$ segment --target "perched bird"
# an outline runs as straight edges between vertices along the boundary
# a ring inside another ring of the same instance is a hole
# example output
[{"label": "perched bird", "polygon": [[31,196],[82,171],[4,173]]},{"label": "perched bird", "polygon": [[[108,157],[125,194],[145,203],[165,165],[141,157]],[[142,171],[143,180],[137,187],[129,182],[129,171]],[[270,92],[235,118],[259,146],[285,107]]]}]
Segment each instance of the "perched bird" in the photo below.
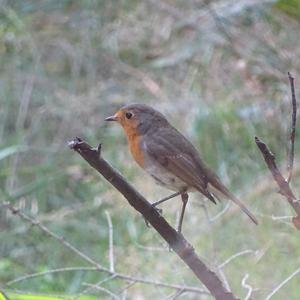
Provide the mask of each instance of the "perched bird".
[{"label": "perched bird", "polygon": [[176,193],[152,204],[155,206],[180,194],[183,202],[178,229],[181,232],[183,218],[188,198],[188,192],[193,191],[198,191],[216,204],[216,194],[211,190],[214,189],[237,204],[249,217],[256,224],[258,224],[257,220],[253,214],[249,211],[243,203],[228,190],[217,175],[205,164],[196,148],[176,129],[174,128],[162,114],[151,107],[143,104],[133,104],[122,107],[116,114],[105,119],[107,121],[115,121],[121,124],[126,134],[131,152],[137,163],[161,185],[176,192]]}]

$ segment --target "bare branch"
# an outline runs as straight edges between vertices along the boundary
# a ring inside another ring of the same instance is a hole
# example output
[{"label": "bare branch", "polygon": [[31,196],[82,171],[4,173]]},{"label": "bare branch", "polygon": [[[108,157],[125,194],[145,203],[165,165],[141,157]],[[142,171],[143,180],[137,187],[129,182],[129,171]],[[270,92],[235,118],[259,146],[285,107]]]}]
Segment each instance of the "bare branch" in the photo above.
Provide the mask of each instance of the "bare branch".
[{"label": "bare branch", "polygon": [[91,289],[96,289],[96,290],[104,292],[110,296],[114,299],[120,300],[119,296],[111,292],[111,291],[96,284],[83,283],[83,285],[89,287]]},{"label": "bare branch", "polygon": [[229,263],[234,259],[240,256],[251,253],[255,253],[256,251],[248,249],[249,250],[246,250],[236,253],[235,254],[231,256],[221,264],[218,267],[218,269],[221,269]]},{"label": "bare branch", "polygon": [[83,259],[85,261],[96,267],[99,271],[104,271],[109,272],[109,270],[100,265],[98,262],[88,256],[68,242],[64,239],[64,237],[58,235],[49,229],[38,221],[33,219],[24,213],[20,210],[16,208],[10,203],[8,202],[9,203],[4,203],[3,206],[9,209],[12,213],[13,214],[18,216],[23,220],[29,223],[33,226],[37,227],[43,232],[47,235],[53,238],[61,244],[66,248],[67,248],[72,252]]},{"label": "bare branch", "polygon": [[127,292],[131,287],[137,283],[136,281],[132,281],[130,282],[123,287],[118,293],[118,295],[123,294],[125,293],[123,292]]},{"label": "bare branch", "polygon": [[248,290],[247,294],[244,300],[249,300],[252,294],[253,290],[253,288],[248,284],[246,282],[249,276],[248,272],[247,275],[246,273],[242,280],[242,286]]},{"label": "bare branch", "polygon": [[289,185],[290,179],[291,181],[293,171],[294,153],[294,148],[296,125],[297,104],[296,101],[294,83],[294,79],[289,72],[288,75],[291,87],[292,101],[292,121],[290,139],[290,149],[288,159],[288,167],[289,175],[286,181],[277,166],[275,161],[275,157],[273,153],[269,150],[268,146],[257,137],[255,137],[255,141],[264,158],[267,165],[275,180],[279,187],[279,192],[284,195],[289,203],[293,208],[297,214],[297,216],[293,217],[292,221],[295,227],[300,231],[300,203],[296,198]]},{"label": "bare branch", "polygon": [[293,218],[293,222],[296,228],[300,230],[300,205],[291,189],[290,188],[289,183],[286,181],[276,165],[275,158],[274,154],[268,149],[267,145],[263,142],[257,137],[255,137],[255,141],[257,145],[264,157],[266,163],[269,169],[272,174],[274,179],[278,185],[280,189],[280,193],[285,196],[290,205],[291,205],[296,212],[297,216]]},{"label": "bare branch", "polygon": [[278,223],[286,225],[290,227],[294,228],[295,224],[294,226],[293,223],[290,221],[293,221],[293,216],[285,216],[287,217],[281,216],[277,217],[273,215],[269,215],[260,213],[257,215],[263,218],[267,218],[277,222]]},{"label": "bare branch", "polygon": [[[89,286],[86,288],[76,296],[73,298],[72,299],[72,300],[76,300],[80,298],[82,296],[86,294],[91,291],[91,290],[95,288],[93,286]],[[102,284],[115,278],[116,276],[114,275],[112,275],[100,281],[95,284],[96,285],[100,287]]]},{"label": "bare branch", "polygon": [[272,220],[290,220],[294,217],[292,216],[277,216],[271,215]]},{"label": "bare branch", "polygon": [[105,211],[106,216],[108,224],[109,232],[109,258],[110,268],[110,272],[115,272],[114,261],[114,256],[113,239],[113,227],[112,223],[111,218],[108,211]]},{"label": "bare branch", "polygon": [[7,282],[6,285],[8,286],[27,280],[39,277],[46,276],[50,274],[60,273],[65,272],[84,271],[100,271],[95,267],[68,267],[64,268],[61,268],[49,270],[42,272],[33,273],[24,275]]},{"label": "bare branch", "polygon": [[218,270],[220,275],[220,276],[222,279],[226,288],[230,291],[231,291],[231,289],[225,273],[223,270],[224,269],[220,269]]},{"label": "bare branch", "polygon": [[213,222],[220,218],[223,214],[225,214],[231,205],[231,203],[232,202],[228,201],[223,209],[218,213],[214,216],[213,217],[209,217],[209,222]]},{"label": "bare branch", "polygon": [[267,145],[257,137],[255,137],[255,141],[258,147],[262,153],[266,162],[267,165],[272,174],[274,179],[277,183],[280,189],[280,193],[287,196],[290,200],[296,200],[296,198],[289,186],[288,182],[286,181],[278,168],[276,163],[275,161],[276,159],[274,155],[269,149]]},{"label": "bare branch", "polygon": [[120,273],[111,273],[107,268],[101,268],[97,267],[72,267],[60,268],[46,271],[29,274],[19,277],[6,283],[7,286],[9,286],[23,281],[32,279],[38,277],[45,276],[49,274],[56,273],[64,272],[83,271],[90,271],[103,272],[113,276],[120,279],[131,282],[152,285],[159,287],[175,289],[183,289],[187,292],[191,292],[201,294],[209,294],[208,292],[200,288],[182,285],[170,284],[158,281],[137,277],[127,275]]},{"label": "bare branch", "polygon": [[294,150],[295,134],[296,130],[297,110],[297,104],[296,100],[294,83],[294,79],[290,73],[291,72],[288,72],[288,76],[290,84],[291,89],[292,101],[292,119],[291,126],[289,154],[288,155],[288,165],[287,169],[289,173],[288,175],[287,182],[289,183],[291,180],[293,173],[294,154]]},{"label": "bare branch", "polygon": [[125,178],[106,162],[100,155],[101,146],[99,145],[98,149],[92,149],[89,145],[78,138],[76,138],[69,143],[69,147],[79,153],[86,161],[109,181],[114,187],[120,191],[132,207],[133,206],[147,220],[177,254],[189,267],[208,289],[215,298],[221,300],[237,299],[233,294],[225,289],[221,281],[214,272],[209,269],[200,259],[196,254],[193,248],[184,237],[173,228],[169,224],[151,204],[125,180]]},{"label": "bare branch", "polygon": [[166,300],[174,300],[176,299],[184,293],[184,290],[178,290],[176,291],[170,295],[163,299]]},{"label": "bare branch", "polygon": [[300,268],[299,268],[287,278],[278,285],[266,298],[266,300],[268,300],[272,298],[284,285],[294,277],[300,273]]}]

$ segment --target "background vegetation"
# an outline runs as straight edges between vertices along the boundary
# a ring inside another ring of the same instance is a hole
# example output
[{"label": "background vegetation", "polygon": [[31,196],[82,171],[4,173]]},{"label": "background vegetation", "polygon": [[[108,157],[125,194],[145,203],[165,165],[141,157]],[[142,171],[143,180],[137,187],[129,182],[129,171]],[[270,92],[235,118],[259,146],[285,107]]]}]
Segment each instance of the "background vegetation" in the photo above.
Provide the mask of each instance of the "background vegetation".
[{"label": "background vegetation", "polygon": [[[0,6],[0,190],[2,203],[8,200],[103,265],[108,267],[108,226],[105,211],[112,217],[116,266],[118,272],[168,283],[199,286],[198,282],[154,232],[146,227],[142,218],[101,178],[81,159],[67,148],[66,142],[75,136],[84,137],[91,145],[103,144],[103,155],[117,167],[151,202],[169,194],[154,184],[131,160],[122,129],[103,120],[122,105],[133,102],[148,103],[165,114],[169,120],[195,143],[211,167],[215,169],[225,182],[252,210],[260,220],[260,227],[255,227],[232,205],[222,216],[216,217],[227,206],[227,200],[215,207],[203,200],[199,194],[193,195],[185,218],[184,233],[202,258],[214,269],[236,253],[245,252],[218,271],[235,294],[243,299],[248,291],[242,283],[248,273],[247,282],[253,289],[253,299],[264,299],[281,282],[300,267],[299,233],[291,224],[292,211],[281,197],[254,143],[254,135],[258,135],[268,143],[285,170],[291,107],[287,71],[295,76],[298,99],[300,87],[300,0],[262,1],[146,0],[142,1],[68,0],[1,0]],[[58,268],[89,266],[55,241],[1,207],[0,214],[0,286],[13,299],[26,299],[23,294],[56,295],[68,300],[86,289],[85,283],[94,284],[106,278],[107,274],[82,270],[49,274],[11,284],[9,282],[25,274],[47,271]],[[114,292],[122,299],[172,299],[173,290],[138,283],[123,292],[126,282],[112,279],[102,284],[104,288]],[[299,299],[300,284],[298,274],[271,299]],[[174,225],[181,200],[173,200],[163,205],[164,215]],[[299,186],[299,136],[296,140],[296,160],[293,184],[296,193]],[[86,299],[109,299],[113,297],[104,291],[90,290]],[[199,295],[184,293],[179,299],[199,299]]]}]

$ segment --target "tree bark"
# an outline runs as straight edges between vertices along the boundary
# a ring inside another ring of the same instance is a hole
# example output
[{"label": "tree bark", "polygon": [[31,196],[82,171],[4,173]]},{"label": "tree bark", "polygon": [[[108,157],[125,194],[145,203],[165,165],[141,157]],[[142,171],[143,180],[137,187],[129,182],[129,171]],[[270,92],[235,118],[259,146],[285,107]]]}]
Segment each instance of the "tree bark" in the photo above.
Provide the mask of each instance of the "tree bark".
[{"label": "tree bark", "polygon": [[236,300],[238,299],[230,292],[226,290],[218,276],[205,265],[196,254],[191,244],[185,239],[183,235],[179,233],[172,227],[168,223],[160,214],[132,185],[127,182],[125,178],[106,161],[101,156],[101,145],[96,149],[93,148],[79,138],[77,138],[70,142],[69,143],[69,147],[77,152],[94,168],[104,177],[127,199],[128,203],[142,215],[162,237],[184,262],[217,300]]}]

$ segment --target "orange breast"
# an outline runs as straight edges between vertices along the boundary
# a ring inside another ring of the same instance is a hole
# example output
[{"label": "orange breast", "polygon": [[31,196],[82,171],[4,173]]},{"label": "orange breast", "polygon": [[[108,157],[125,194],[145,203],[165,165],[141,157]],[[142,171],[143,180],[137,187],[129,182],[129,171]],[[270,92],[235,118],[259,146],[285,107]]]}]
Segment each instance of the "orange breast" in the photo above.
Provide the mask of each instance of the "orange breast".
[{"label": "orange breast", "polygon": [[141,143],[142,139],[141,136],[137,135],[130,135],[129,137],[128,135],[128,140],[131,152],[134,158],[139,165],[143,168],[144,166],[144,157],[143,152],[141,149]]},{"label": "orange breast", "polygon": [[140,167],[144,168],[144,156],[143,152],[141,148],[141,144],[143,136],[139,134],[138,130],[136,129],[136,125],[138,125],[131,122],[130,124],[124,123],[122,125],[126,134],[132,155],[136,161],[140,166]]}]

